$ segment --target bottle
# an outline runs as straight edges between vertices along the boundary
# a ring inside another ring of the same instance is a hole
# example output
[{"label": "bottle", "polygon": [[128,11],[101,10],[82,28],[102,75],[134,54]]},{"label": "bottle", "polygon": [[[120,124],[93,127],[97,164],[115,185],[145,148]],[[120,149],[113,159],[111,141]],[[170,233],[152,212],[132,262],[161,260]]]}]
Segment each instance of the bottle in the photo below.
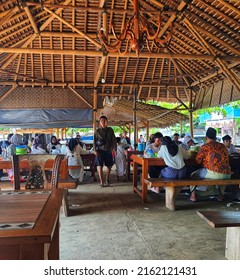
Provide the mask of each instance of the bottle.
[{"label": "bottle", "polygon": [[152,149],[149,149],[148,152],[149,158],[150,158],[154,157],[154,153]]}]

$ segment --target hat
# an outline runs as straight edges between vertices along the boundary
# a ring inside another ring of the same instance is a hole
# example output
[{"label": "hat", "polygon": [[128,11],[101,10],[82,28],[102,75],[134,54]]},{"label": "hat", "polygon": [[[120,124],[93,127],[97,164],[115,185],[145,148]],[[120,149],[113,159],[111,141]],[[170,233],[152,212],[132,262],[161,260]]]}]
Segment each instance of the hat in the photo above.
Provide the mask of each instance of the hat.
[{"label": "hat", "polygon": [[216,130],[214,128],[210,127],[207,129],[206,136],[206,137],[212,140],[216,140]]},{"label": "hat", "polygon": [[194,140],[190,137],[192,136],[185,136],[183,142],[186,146],[188,142],[192,140],[194,144]]},{"label": "hat", "polygon": [[226,136],[222,137],[222,140],[224,141],[227,140],[225,141],[230,141],[232,138],[228,135],[224,135]]}]

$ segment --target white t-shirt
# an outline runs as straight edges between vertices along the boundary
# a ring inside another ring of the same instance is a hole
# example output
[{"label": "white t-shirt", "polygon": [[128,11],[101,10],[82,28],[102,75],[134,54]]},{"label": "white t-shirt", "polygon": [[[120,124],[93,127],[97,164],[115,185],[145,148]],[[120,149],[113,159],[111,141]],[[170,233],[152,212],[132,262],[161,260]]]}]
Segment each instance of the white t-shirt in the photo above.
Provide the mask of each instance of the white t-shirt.
[{"label": "white t-shirt", "polygon": [[149,144],[146,148],[144,152],[147,153],[148,153],[148,150],[151,149],[152,149],[154,154],[159,152],[161,145],[158,146],[158,147],[153,144],[155,143],[150,143],[152,144]]},{"label": "white t-shirt", "polygon": [[185,165],[184,158],[188,158],[187,157],[183,150],[181,146],[178,146],[178,152],[174,157],[169,154],[168,150],[166,145],[162,145],[158,153],[158,157],[161,158],[163,158],[166,165],[175,169],[180,169],[184,167]]}]

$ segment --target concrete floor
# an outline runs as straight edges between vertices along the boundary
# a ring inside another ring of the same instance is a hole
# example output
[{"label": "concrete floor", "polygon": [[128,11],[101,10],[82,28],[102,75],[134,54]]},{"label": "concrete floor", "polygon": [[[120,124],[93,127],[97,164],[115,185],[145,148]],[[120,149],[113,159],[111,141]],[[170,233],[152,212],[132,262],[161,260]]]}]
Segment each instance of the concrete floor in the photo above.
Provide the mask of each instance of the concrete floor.
[{"label": "concrete floor", "polygon": [[114,172],[111,179],[112,183],[110,187],[100,188],[98,182],[93,182],[92,178],[86,173],[83,183],[75,190],[70,190],[68,198],[71,206],[71,212],[69,217],[64,217],[61,213],[60,248],[60,258],[63,260],[151,260],[155,259],[164,260],[225,260],[225,245],[226,229],[222,228],[214,229],[207,225],[197,214],[197,210],[238,210],[238,204],[228,207],[226,202],[221,203],[214,201],[205,199],[195,203],[190,202],[185,194],[180,194],[177,198],[177,211],[171,211],[164,206],[164,194],[158,194],[152,193],[148,195],[148,203],[142,205],[140,198],[137,194],[133,194],[131,182],[117,182]]}]

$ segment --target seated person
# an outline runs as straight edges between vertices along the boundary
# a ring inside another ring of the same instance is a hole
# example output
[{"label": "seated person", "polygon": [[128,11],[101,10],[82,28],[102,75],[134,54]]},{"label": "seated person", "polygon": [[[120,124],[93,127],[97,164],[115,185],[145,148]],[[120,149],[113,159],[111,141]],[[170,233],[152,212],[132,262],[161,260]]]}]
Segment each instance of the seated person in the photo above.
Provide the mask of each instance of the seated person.
[{"label": "seated person", "polygon": [[44,148],[44,145],[42,139],[39,135],[36,135],[33,141],[33,143],[31,149],[31,153],[34,154],[47,154],[47,152]]},{"label": "seated person", "polygon": [[237,149],[235,147],[231,142],[231,138],[232,139],[229,135],[224,135],[226,136],[222,137],[223,143],[227,149],[229,154],[236,153],[238,153]]},{"label": "seated person", "polygon": [[79,132],[76,133],[76,138],[74,139],[76,139],[78,144],[83,148],[83,142],[81,140],[81,136]]},{"label": "seated person", "polygon": [[47,150],[49,154],[61,154],[61,145],[58,141],[56,137],[57,136],[52,135],[51,138],[50,142],[47,146]]},{"label": "seated person", "polygon": [[[125,131],[123,131],[122,138],[123,139],[125,139],[127,144],[131,146],[131,142],[130,137],[127,136],[127,132]],[[121,142],[122,142],[122,141],[121,140]]]},{"label": "seated person", "polygon": [[[201,146],[196,157],[196,162],[203,167],[195,171],[191,174],[191,178],[202,179],[206,178],[211,179],[227,179],[231,178],[231,169],[229,163],[229,158],[227,149],[223,144],[216,141],[216,131],[213,127],[209,127],[206,133],[206,143]],[[217,200],[220,201],[224,200],[224,196],[225,186],[219,186]],[[190,200],[194,202],[196,201],[196,186],[190,186],[191,193]],[[215,190],[216,186],[206,187],[205,195],[210,195],[215,194]],[[197,194],[202,194],[199,190]]]},{"label": "seated person", "polygon": [[173,136],[173,141],[178,145],[182,143],[183,142],[179,141],[179,136],[181,136],[177,133],[176,132]]},{"label": "seated person", "polygon": [[69,169],[69,173],[71,177],[79,180],[79,182],[82,182],[83,181],[84,171],[84,167],[81,155],[88,154],[91,152],[88,150],[84,150],[79,144],[76,138],[71,138],[66,149],[65,153],[68,158],[68,165],[71,166],[80,166],[79,169]]},{"label": "seated person", "polygon": [[[187,156],[184,152],[181,146],[177,145],[169,136],[165,136],[162,140],[162,144],[160,149],[158,153],[158,157],[163,159],[167,167],[165,167],[161,170],[160,175],[159,177],[173,179],[178,179],[185,178],[187,175],[187,170],[185,165],[184,158],[187,158]],[[159,192],[159,188],[155,186],[155,188],[150,189],[155,192]]]},{"label": "seated person", "polygon": [[[159,150],[160,150],[163,137],[162,133],[160,132],[158,132],[154,134],[154,142],[148,145],[145,150],[144,153],[146,155],[147,155],[149,150],[154,154],[158,154]],[[162,168],[161,166],[149,166],[149,168],[148,172],[150,177],[153,178],[159,178],[159,175]]]},{"label": "seated person", "polygon": [[184,150],[188,151],[190,148],[190,147],[194,145],[194,142],[192,138],[190,137],[192,136],[185,136],[183,139],[183,141],[181,145]]},{"label": "seated person", "polygon": [[[149,138],[149,139],[146,144],[146,149],[150,144],[154,143],[154,135],[156,134],[151,134]],[[163,137],[163,136],[162,135],[162,137]]]}]

